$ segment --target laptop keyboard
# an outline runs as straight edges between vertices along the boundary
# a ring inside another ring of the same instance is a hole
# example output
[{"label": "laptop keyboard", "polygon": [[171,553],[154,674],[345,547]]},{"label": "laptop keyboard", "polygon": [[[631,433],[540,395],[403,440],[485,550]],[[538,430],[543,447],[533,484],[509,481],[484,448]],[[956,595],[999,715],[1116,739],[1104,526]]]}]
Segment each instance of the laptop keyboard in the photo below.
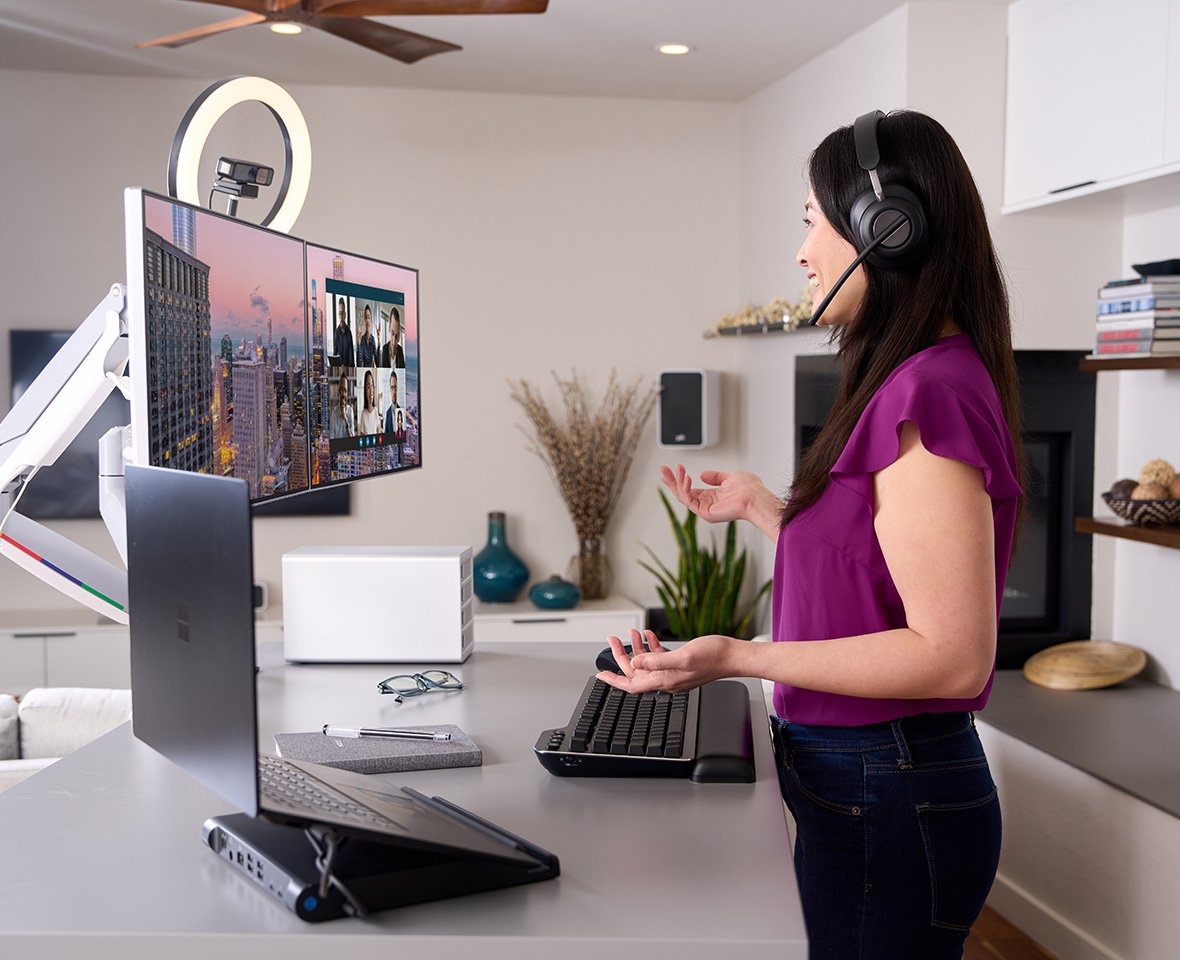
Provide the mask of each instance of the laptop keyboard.
[{"label": "laptop keyboard", "polygon": [[311,777],[298,768],[279,758],[263,754],[258,756],[259,783],[262,796],[276,805],[300,811],[310,819],[326,819],[337,822],[344,821],[362,826],[397,827],[393,821],[371,809],[360,805],[342,793]]}]

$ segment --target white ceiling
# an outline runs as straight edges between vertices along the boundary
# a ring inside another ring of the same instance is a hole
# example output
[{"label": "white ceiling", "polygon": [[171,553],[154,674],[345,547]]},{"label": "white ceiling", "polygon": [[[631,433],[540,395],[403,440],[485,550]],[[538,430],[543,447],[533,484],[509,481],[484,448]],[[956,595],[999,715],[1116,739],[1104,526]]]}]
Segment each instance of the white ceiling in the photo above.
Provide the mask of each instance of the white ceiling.
[{"label": "white ceiling", "polygon": [[[133,49],[136,42],[228,19],[240,13],[232,8],[188,0],[0,0],[0,68],[90,74],[212,79],[242,73],[261,75],[281,83],[333,84],[585,96],[741,101],[898,7],[904,0],[552,0],[543,15],[457,16],[384,18],[382,22],[462,45],[464,49],[406,65],[314,29],[292,38],[276,36],[263,25],[243,28],[178,48]],[[654,52],[656,43],[683,42],[697,48],[689,56],[667,57]]]}]

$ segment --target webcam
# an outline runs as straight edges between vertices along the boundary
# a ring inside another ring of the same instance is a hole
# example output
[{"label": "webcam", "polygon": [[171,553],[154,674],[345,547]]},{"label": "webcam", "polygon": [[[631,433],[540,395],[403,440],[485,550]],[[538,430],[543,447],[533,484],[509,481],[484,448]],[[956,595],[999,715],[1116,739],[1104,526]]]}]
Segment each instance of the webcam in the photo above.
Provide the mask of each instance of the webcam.
[{"label": "webcam", "polygon": [[271,186],[274,172],[273,168],[259,163],[221,156],[216,167],[217,178],[212,187],[209,206],[212,210],[212,194],[217,192],[229,195],[226,214],[236,217],[238,202],[241,198],[253,199],[259,197],[259,186]]},{"label": "webcam", "polygon": [[222,156],[218,161],[216,168],[216,173],[219,179],[228,180],[243,185],[269,186],[272,182],[274,172],[273,168],[257,163]]}]

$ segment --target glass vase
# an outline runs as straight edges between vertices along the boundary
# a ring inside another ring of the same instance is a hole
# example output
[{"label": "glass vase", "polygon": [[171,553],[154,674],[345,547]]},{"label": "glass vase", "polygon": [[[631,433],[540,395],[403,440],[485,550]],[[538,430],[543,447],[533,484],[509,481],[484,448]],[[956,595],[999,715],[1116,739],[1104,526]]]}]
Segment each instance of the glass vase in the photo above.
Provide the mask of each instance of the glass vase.
[{"label": "glass vase", "polygon": [[608,595],[612,581],[612,572],[604,539],[598,538],[584,538],[579,541],[579,552],[571,558],[566,577],[580,587],[583,599],[602,599]]},{"label": "glass vase", "polygon": [[473,559],[473,591],[481,601],[492,603],[515,601],[530,576],[528,568],[507,544],[504,513],[497,511],[488,513],[488,543]]}]

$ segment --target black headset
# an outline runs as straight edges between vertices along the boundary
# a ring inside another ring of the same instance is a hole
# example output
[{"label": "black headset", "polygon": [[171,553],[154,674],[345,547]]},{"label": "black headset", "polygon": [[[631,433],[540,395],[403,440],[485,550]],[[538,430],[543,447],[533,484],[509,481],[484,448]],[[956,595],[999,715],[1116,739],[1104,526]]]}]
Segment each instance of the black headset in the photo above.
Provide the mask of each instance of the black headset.
[{"label": "black headset", "polygon": [[852,204],[849,219],[858,250],[874,245],[865,258],[870,265],[884,269],[899,269],[913,265],[924,250],[928,234],[926,217],[921,202],[911,190],[897,183],[882,184],[877,173],[880,156],[876,128],[886,114],[878,110],[859,116],[854,125],[854,140],[858,163],[869,175],[872,188],[861,193]]}]

